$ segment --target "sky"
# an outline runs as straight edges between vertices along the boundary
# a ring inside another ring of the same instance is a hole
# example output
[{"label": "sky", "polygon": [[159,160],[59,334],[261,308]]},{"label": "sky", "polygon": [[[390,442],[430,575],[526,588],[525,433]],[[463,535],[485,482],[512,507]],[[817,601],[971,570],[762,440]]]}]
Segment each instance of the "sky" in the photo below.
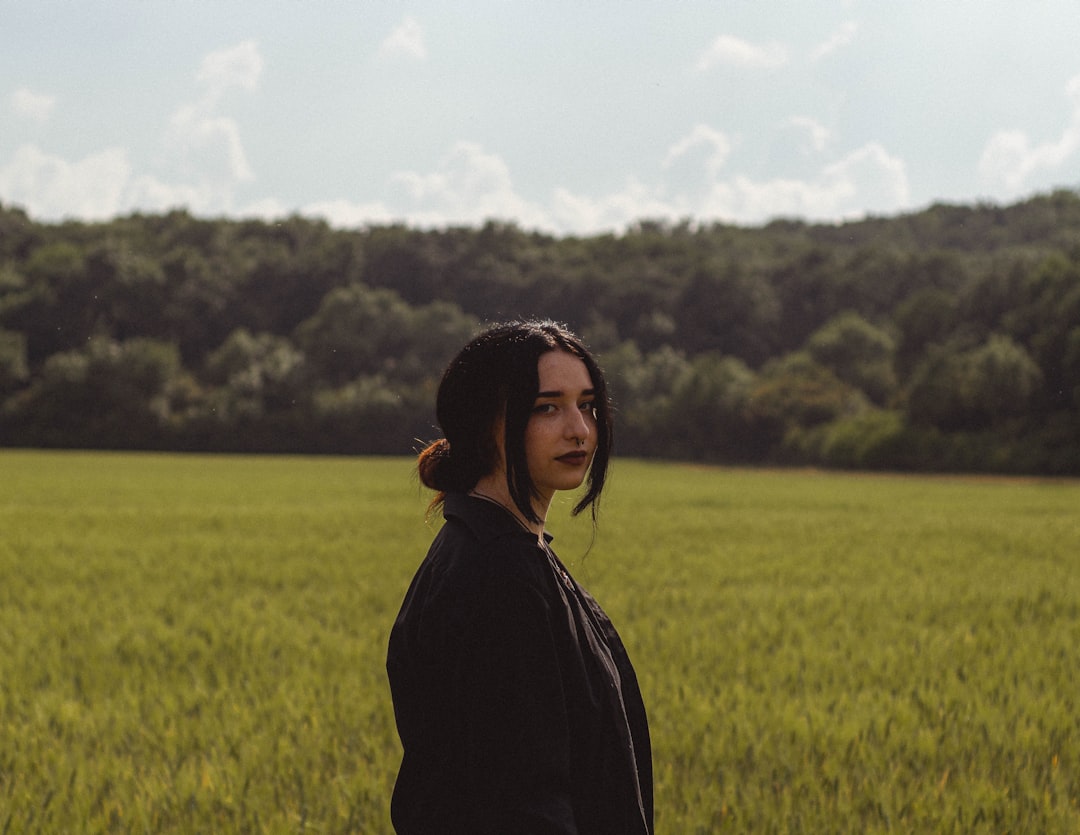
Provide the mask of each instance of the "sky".
[{"label": "sky", "polygon": [[1080,188],[1080,3],[1075,0],[504,0],[374,2],[368,0],[0,0],[0,203],[22,207],[38,221],[93,220],[183,208],[198,216],[275,219],[298,214],[348,228],[397,222],[425,228],[503,221],[561,236],[619,232],[641,219],[758,225],[780,217],[825,222],[907,213],[939,202],[1008,204],[1058,188]]}]

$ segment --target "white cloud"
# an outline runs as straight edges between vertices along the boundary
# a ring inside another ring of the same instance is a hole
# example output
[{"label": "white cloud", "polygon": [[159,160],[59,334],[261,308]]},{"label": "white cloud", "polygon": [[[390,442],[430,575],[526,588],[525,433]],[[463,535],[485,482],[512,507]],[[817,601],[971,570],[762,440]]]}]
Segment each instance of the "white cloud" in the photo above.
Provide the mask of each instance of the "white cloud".
[{"label": "white cloud", "polygon": [[[560,185],[543,204],[532,202],[515,190],[510,170],[502,158],[471,142],[458,142],[432,172],[403,171],[391,179],[404,190],[407,201],[358,203],[340,199],[305,205],[303,214],[323,217],[335,225],[351,227],[397,220],[416,226],[478,225],[489,219],[511,220],[525,228],[541,229],[557,234],[589,234],[621,230],[643,218],[718,220],[746,224],[761,223],[777,217],[797,217],[825,222],[860,216],[867,212],[885,214],[909,208],[910,195],[905,164],[878,143],[871,143],[801,178],[756,179],[740,174],[722,176],[731,146],[724,133],[701,124],[670,147],[660,164],[666,172],[673,163],[700,165],[697,181],[704,185],[692,198],[684,194],[670,195],[664,180],[649,184],[631,176],[619,191],[591,196]],[[694,149],[704,149],[709,152],[695,157]]]},{"label": "white cloud", "polygon": [[135,175],[126,150],[116,147],[108,148],[73,162],[45,152],[33,145],[24,145],[17,150],[11,160],[0,169],[0,191],[5,201],[25,207],[32,215],[46,219],[75,218],[89,220],[104,220],[133,211],[157,212],[184,206],[196,213],[215,214],[231,209],[231,192],[208,183],[167,183],[151,175]]},{"label": "white cloud", "polygon": [[195,213],[218,214],[228,207],[222,200],[220,194],[209,184],[167,183],[149,175],[143,175],[134,178],[128,183],[124,193],[123,205],[117,210],[121,212],[132,211],[160,212],[178,208],[185,208]]},{"label": "white cloud", "polygon": [[208,54],[202,61],[197,77],[202,87],[201,95],[193,102],[183,104],[175,110],[169,121],[165,141],[177,174],[182,179],[195,179],[203,190],[210,188],[225,192],[234,184],[254,180],[254,174],[244,149],[239,126],[235,120],[218,112],[225,92],[235,88],[248,91],[257,89],[263,68],[263,60],[254,41],[245,41],[234,46]]},{"label": "white cloud", "polygon": [[37,122],[44,122],[48,120],[56,104],[55,96],[35,92],[25,88],[20,88],[12,93],[9,98],[9,103],[12,110],[17,116]]},{"label": "white cloud", "polygon": [[257,89],[263,66],[263,60],[255,42],[250,39],[236,45],[208,54],[203,58],[197,76],[198,81],[207,89],[207,94],[215,98],[230,88],[237,87],[249,91]]},{"label": "white cloud", "polygon": [[508,167],[498,155],[487,152],[478,144],[464,141],[456,144],[434,172],[425,174],[408,171],[394,173],[392,180],[405,188],[416,207],[407,214],[425,225],[440,225],[445,222],[458,223],[481,222],[488,219],[513,219],[526,226],[544,225],[546,218],[543,212],[515,192]]},{"label": "white cloud", "polygon": [[882,214],[906,209],[911,199],[904,161],[891,155],[878,143],[870,143],[805,178],[776,178],[758,181],[743,175],[713,182],[706,197],[693,207],[693,215],[700,218],[712,218],[741,223],[761,223],[777,217],[793,217],[823,221],[857,217],[869,212]]},{"label": "white cloud", "polygon": [[904,160],[892,155],[879,143],[871,142],[824,168],[821,181],[834,185],[838,195],[848,200],[837,205],[834,210],[827,210],[816,217],[848,217],[856,213],[868,212],[887,213],[906,209],[910,202],[910,190]]},{"label": "white cloud", "polygon": [[294,208],[290,208],[279,200],[272,197],[267,197],[246,204],[235,211],[239,217],[260,219],[270,221],[286,218],[298,211]]},{"label": "white cloud", "polygon": [[208,114],[196,104],[182,106],[172,116],[169,123],[168,142],[196,176],[222,181],[240,182],[253,180],[254,176],[243,147],[237,123],[230,118]]},{"label": "white cloud", "polygon": [[278,221],[294,215],[310,218],[320,218],[338,228],[360,227],[366,225],[388,223],[402,220],[400,216],[396,216],[381,202],[361,203],[341,199],[311,202],[301,207],[289,206],[276,198],[268,197],[250,202],[237,208],[232,215],[237,217],[258,219],[268,222]]},{"label": "white cloud", "polygon": [[[516,191],[509,168],[502,158],[469,141],[457,143],[431,172],[400,171],[392,179],[406,197],[391,204],[378,199],[364,202],[341,199],[312,202],[296,209],[271,198],[236,207],[232,187],[206,179],[170,183],[149,175],[134,176],[125,151],[116,147],[71,163],[25,145],[0,172],[0,193],[40,217],[105,219],[131,211],[164,211],[181,205],[198,214],[225,214],[273,220],[297,211],[344,228],[398,221],[421,227],[480,224],[490,219],[510,220],[522,226],[562,234],[589,234],[622,229],[643,218],[718,220],[745,224],[758,223],[781,216],[820,220],[836,220],[860,215],[867,211],[885,214],[908,208],[909,192],[904,163],[874,142],[802,178],[754,179],[740,173],[722,176],[728,147],[724,134],[701,124],[669,148],[661,167],[671,161],[700,166],[699,182],[704,186],[693,195],[669,196],[666,182],[645,183],[631,176],[620,190],[594,196],[557,186],[545,203],[534,203]],[[711,152],[698,157],[691,153],[697,147]]]},{"label": "white cloud", "polygon": [[575,194],[565,188],[560,187],[555,190],[551,212],[555,230],[560,233],[583,234],[593,234],[605,231],[620,230],[641,219],[678,219],[686,215],[678,204],[665,200],[654,190],[634,179],[630,179],[621,191],[596,198]]},{"label": "white cloud", "polygon": [[791,116],[784,124],[789,127],[795,128],[806,136],[809,146],[805,150],[819,153],[824,150],[830,137],[830,130],[811,117],[801,116]]},{"label": "white cloud", "polygon": [[110,148],[73,163],[51,155],[30,144],[17,149],[11,161],[0,169],[0,191],[6,201],[26,207],[32,214],[52,218],[68,217],[95,220],[109,218],[122,209],[125,187],[131,175],[131,166],[123,149]]},{"label": "white cloud", "polygon": [[847,21],[836,31],[811,51],[810,57],[812,61],[817,61],[853,42],[858,31],[858,24],[853,21]]},{"label": "white cloud", "polygon": [[780,43],[756,44],[728,35],[719,35],[699,57],[696,67],[699,72],[708,70],[717,65],[721,65],[741,69],[776,69],[785,65],[788,60],[787,49]]},{"label": "white cloud", "polygon": [[416,60],[424,60],[427,56],[427,52],[424,33],[418,21],[410,15],[402,21],[380,45],[378,54],[383,57],[391,57],[398,56]]},{"label": "white cloud", "polygon": [[[243,148],[238,123],[219,112],[223,95],[230,89],[252,90],[257,87],[263,63],[253,42],[248,41],[204,57],[197,76],[201,89],[195,101],[177,107],[165,128],[163,171],[135,174],[127,149],[112,146],[72,162],[28,144],[19,148],[9,162],[0,169],[0,192],[5,200],[24,206],[33,214],[46,218],[76,217],[92,220],[104,219],[135,210],[158,211],[184,206],[195,212],[211,214],[229,213],[234,207],[235,186],[255,178]],[[33,95],[20,97],[24,106],[36,103]]]},{"label": "white cloud", "polygon": [[417,200],[433,199],[453,203],[470,200],[484,194],[505,192],[511,188],[509,170],[501,158],[496,155],[487,153],[478,144],[464,141],[456,144],[450,152],[441,162],[438,172],[423,175],[413,172],[398,172],[393,178],[403,184],[412,197]]},{"label": "white cloud", "polygon": [[1015,196],[1027,186],[1029,179],[1041,173],[1055,172],[1080,150],[1080,75],[1072,78],[1066,86],[1066,93],[1072,104],[1072,110],[1066,127],[1058,139],[1036,144],[1023,130],[1010,130],[998,132],[987,142],[978,164],[979,175],[984,184],[992,190],[1004,188],[1009,197]]},{"label": "white cloud", "polygon": [[716,176],[726,162],[732,150],[731,142],[724,133],[703,124],[699,124],[687,135],[670,147],[662,163],[663,168],[669,168],[678,160],[695,148],[704,147],[709,150],[706,159],[706,170],[712,176]]},{"label": "white cloud", "polygon": [[[342,199],[310,203],[300,211],[304,216],[322,218],[332,225],[341,228],[352,228],[375,224],[389,223],[403,218],[394,214],[382,202],[358,203]],[[289,213],[283,211],[274,212],[272,216],[282,217]],[[266,214],[257,213],[262,217]]]},{"label": "white cloud", "polygon": [[[905,164],[878,143],[870,143],[802,178],[776,178],[760,180],[741,174],[718,177],[719,169],[705,164],[706,191],[697,197],[666,197],[663,185],[648,186],[632,178],[621,191],[597,197],[577,194],[563,187],[556,190],[550,208],[551,223],[556,232],[580,234],[623,229],[641,218],[664,218],[675,222],[689,216],[705,222],[715,220],[744,224],[762,223],[778,217],[796,217],[814,221],[829,221],[858,217],[868,213],[888,214],[909,209],[910,193]],[[690,145],[693,134],[673,146]],[[696,132],[699,137],[708,135],[704,130]]]}]

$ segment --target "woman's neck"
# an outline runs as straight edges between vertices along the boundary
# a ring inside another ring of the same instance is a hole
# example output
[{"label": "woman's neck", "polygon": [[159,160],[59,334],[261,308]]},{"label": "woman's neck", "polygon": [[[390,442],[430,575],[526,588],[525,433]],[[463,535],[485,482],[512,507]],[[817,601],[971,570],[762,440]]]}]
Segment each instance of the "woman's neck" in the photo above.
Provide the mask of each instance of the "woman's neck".
[{"label": "woman's neck", "polygon": [[533,522],[525,518],[511,496],[507,482],[504,474],[498,473],[481,478],[470,492],[473,496],[490,501],[499,505],[512,515],[527,530],[536,535],[538,539],[543,539],[544,525],[550,501],[542,502],[538,499],[533,499],[533,511],[540,522]]}]

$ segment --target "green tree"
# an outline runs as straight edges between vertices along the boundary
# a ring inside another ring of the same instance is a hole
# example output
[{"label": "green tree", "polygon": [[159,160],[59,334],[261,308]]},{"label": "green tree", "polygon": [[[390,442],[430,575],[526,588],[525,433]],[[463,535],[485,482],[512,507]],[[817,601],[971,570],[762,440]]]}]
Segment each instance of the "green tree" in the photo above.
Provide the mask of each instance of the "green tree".
[{"label": "green tree", "polygon": [[[1062,363],[1062,370],[1065,377],[1073,382],[1069,392],[1074,410],[1080,413],[1080,324],[1069,331],[1066,341],[1066,346]],[[1076,422],[1080,425],[1080,419]]]},{"label": "green tree", "polygon": [[26,334],[29,362],[35,367],[47,357],[57,352],[83,345],[94,334],[95,306],[93,302],[94,290],[87,275],[85,250],[80,246],[65,240],[47,243],[32,251],[22,267],[31,293],[15,317],[7,316],[8,325]]},{"label": "green tree", "polygon": [[0,393],[7,391],[25,382],[29,376],[26,351],[26,340],[24,334],[0,329]]},{"label": "green tree", "polygon": [[866,398],[860,391],[842,381],[829,369],[819,364],[807,352],[796,352],[767,363],[760,373],[748,397],[747,411],[764,448],[772,448],[781,442],[787,434],[795,430],[807,429],[839,419],[860,414],[870,408]]},{"label": "green tree", "polygon": [[899,335],[896,350],[896,364],[899,375],[908,375],[930,346],[947,342],[957,323],[957,305],[955,295],[938,287],[925,287],[915,291],[897,306],[892,315],[892,322]]},{"label": "green tree", "polygon": [[326,451],[389,454],[403,454],[414,451],[435,433],[433,409],[434,387],[411,386],[379,374],[359,377],[340,387],[320,391],[316,396],[314,404],[315,425],[318,430],[318,443],[326,443]]},{"label": "green tree", "polygon": [[677,406],[673,398],[676,383],[690,370],[690,364],[683,354],[666,345],[644,355],[634,342],[628,341],[605,353],[599,358],[609,380],[616,416],[616,441],[620,450],[626,454],[653,456],[669,455],[674,444],[667,422]]},{"label": "green tree", "polygon": [[1025,414],[1041,387],[1043,380],[1042,372],[1024,348],[1007,336],[995,334],[979,346],[968,350],[956,350],[954,346],[943,346],[930,351],[924,361],[914,373],[907,399],[907,414],[912,424],[933,426],[947,431],[985,429],[1004,419]]},{"label": "green tree", "polygon": [[438,379],[453,357],[478,330],[480,324],[476,318],[463,312],[459,306],[450,302],[436,301],[428,304],[412,308],[408,329],[410,347],[396,369],[399,377],[407,380]]},{"label": "green tree", "polygon": [[862,391],[876,404],[885,405],[896,391],[897,381],[893,365],[895,353],[895,341],[887,331],[872,324],[853,311],[847,311],[834,317],[811,335],[806,344],[806,350],[814,361],[833,372],[840,380]]},{"label": "green tree", "polygon": [[[237,256],[230,258],[187,244],[180,244],[165,251],[160,259],[166,279],[163,329],[167,337],[178,343],[186,365],[190,368],[197,368],[202,364],[207,354],[221,344],[231,332],[244,325],[243,298],[239,291],[245,274],[245,267]],[[200,224],[192,227],[193,231],[207,231],[210,227]]]},{"label": "green tree", "polygon": [[667,455],[681,458],[718,460],[728,462],[746,462],[758,458],[762,451],[756,444],[749,409],[750,396],[756,381],[756,375],[739,359],[711,353],[694,356],[687,369],[675,379],[666,424],[669,441]]},{"label": "green tree", "polygon": [[230,424],[243,420],[260,419],[268,414],[302,408],[310,397],[304,355],[287,339],[266,333],[254,335],[242,328],[233,332],[223,344],[207,357],[205,372],[207,382],[213,387],[207,397],[208,406],[219,421]]},{"label": "green tree", "polygon": [[21,260],[40,242],[41,230],[28,216],[25,211],[17,207],[5,206],[0,202],[0,261],[11,258]]},{"label": "green tree", "polygon": [[323,297],[334,288],[349,285],[359,279],[363,263],[362,251],[354,235],[333,230],[324,222],[291,217],[273,224],[250,221],[242,225],[236,247],[245,254],[246,263],[239,281],[238,293],[244,298],[243,316],[238,323],[253,331],[289,336],[298,324],[315,313]]},{"label": "green tree", "polygon": [[57,353],[47,360],[41,374],[30,386],[7,400],[4,416],[18,442],[30,445],[59,446],[85,446],[95,448],[137,448],[158,446],[165,442],[171,413],[170,386],[180,373],[179,353],[174,345],[153,340],[137,339],[121,343],[95,337],[81,350]]},{"label": "green tree", "polygon": [[100,288],[91,303],[96,310],[95,323],[96,335],[105,335],[121,342],[136,337],[159,338],[169,333],[163,315],[167,305],[167,280],[165,272],[158,260],[134,249],[130,243],[122,241],[108,241],[87,252],[86,266],[92,285]]},{"label": "green tree", "polygon": [[1065,363],[1071,331],[1080,324],[1080,250],[1073,257],[1057,254],[1045,258],[1028,276],[1024,288],[1025,301],[1002,315],[1003,330],[1027,349],[1040,368],[1045,379],[1043,411],[1068,408],[1071,401],[1071,390],[1077,379]]},{"label": "green tree", "polygon": [[771,269],[770,281],[780,306],[780,315],[776,326],[778,345],[770,355],[774,359],[785,352],[798,350],[813,331],[838,312],[850,306],[844,296],[843,284],[839,279],[838,252],[820,245],[804,248],[774,263]]},{"label": "green tree", "polygon": [[341,385],[361,375],[378,373],[386,366],[393,366],[409,347],[409,324],[412,310],[397,294],[390,290],[371,288],[360,283],[330,291],[322,301],[316,313],[296,328],[295,339],[321,377],[333,385]]},{"label": "green tree", "polygon": [[770,356],[775,349],[775,337],[780,318],[780,306],[771,286],[763,276],[754,274],[737,264],[731,263],[716,269],[700,269],[694,274],[679,301],[676,320],[680,344],[690,353],[714,352],[736,357],[752,365],[758,365]]},{"label": "green tree", "polygon": [[441,374],[442,368],[475,331],[476,320],[462,312],[456,305],[440,302],[413,308],[392,291],[356,284],[328,292],[316,313],[297,328],[295,339],[321,377],[334,388],[361,376],[379,374],[415,379],[419,377]]},{"label": "green tree", "polygon": [[358,282],[374,288],[390,289],[410,304],[422,304],[437,299],[453,299],[460,304],[463,300],[456,292],[457,288],[449,280],[449,264],[459,257],[470,236],[465,230],[446,230],[442,232],[424,232],[396,224],[367,230],[362,236],[363,268]]},{"label": "green tree", "polygon": [[0,327],[8,326],[11,330],[22,333],[27,322],[23,309],[34,304],[39,292],[31,287],[25,275],[12,264],[0,264]]}]

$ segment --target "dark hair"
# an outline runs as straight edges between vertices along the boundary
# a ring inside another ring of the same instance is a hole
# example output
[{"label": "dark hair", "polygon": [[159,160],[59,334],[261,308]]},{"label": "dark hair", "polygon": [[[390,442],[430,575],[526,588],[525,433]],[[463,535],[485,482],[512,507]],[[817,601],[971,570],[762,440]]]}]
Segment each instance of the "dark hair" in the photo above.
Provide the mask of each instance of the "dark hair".
[{"label": "dark hair", "polygon": [[528,470],[525,448],[525,432],[539,389],[538,361],[543,354],[560,349],[581,359],[588,370],[595,393],[597,445],[586,483],[586,493],[572,510],[575,515],[590,506],[594,524],[610,457],[612,441],[612,413],[603,372],[581,340],[566,327],[549,320],[527,320],[496,324],[483,332],[466,345],[445,369],[437,394],[436,417],[445,437],[430,444],[419,454],[418,471],[422,483],[439,492],[431,506],[437,507],[448,492],[468,492],[496,467],[499,457],[496,440],[496,423],[504,418],[504,457],[510,497],[527,520],[539,522],[530,500],[538,493]]}]

